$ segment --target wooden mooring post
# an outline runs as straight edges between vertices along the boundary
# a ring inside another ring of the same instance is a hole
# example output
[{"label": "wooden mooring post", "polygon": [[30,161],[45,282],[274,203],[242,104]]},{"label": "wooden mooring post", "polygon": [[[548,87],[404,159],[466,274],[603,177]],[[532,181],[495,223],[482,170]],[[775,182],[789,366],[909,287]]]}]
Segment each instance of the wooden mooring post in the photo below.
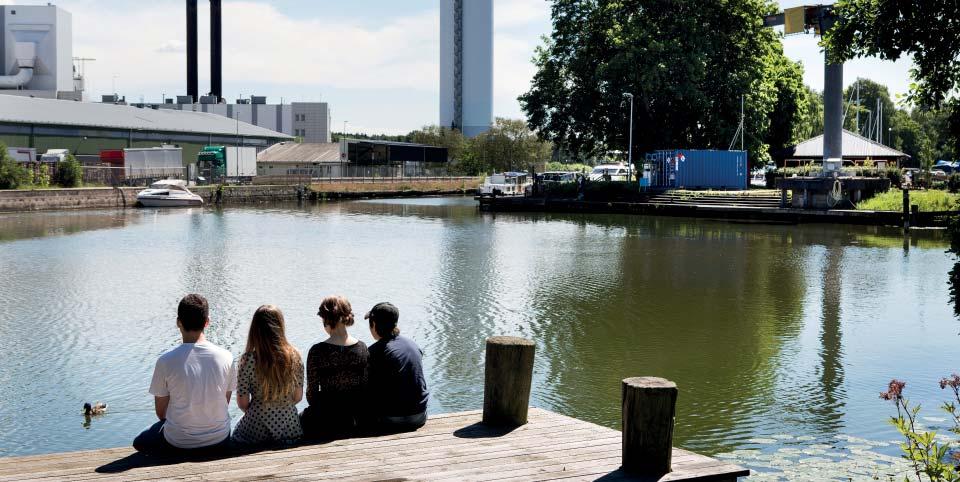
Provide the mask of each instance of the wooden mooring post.
[{"label": "wooden mooring post", "polygon": [[490,337],[486,342],[485,378],[483,412],[483,423],[496,426],[520,426],[527,423],[535,352],[535,343],[520,337]]},{"label": "wooden mooring post", "polygon": [[622,466],[625,471],[639,475],[660,477],[672,471],[673,436],[678,389],[675,383],[662,378],[648,377],[639,377],[622,380]]}]

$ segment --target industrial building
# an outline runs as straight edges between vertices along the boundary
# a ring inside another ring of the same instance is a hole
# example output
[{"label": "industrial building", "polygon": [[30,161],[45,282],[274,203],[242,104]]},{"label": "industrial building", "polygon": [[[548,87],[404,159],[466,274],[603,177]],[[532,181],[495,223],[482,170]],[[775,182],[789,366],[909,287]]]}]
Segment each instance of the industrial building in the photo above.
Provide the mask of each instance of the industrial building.
[{"label": "industrial building", "polygon": [[285,142],[276,144],[258,154],[258,176],[301,176],[313,178],[336,177],[403,177],[445,175],[449,160],[447,148],[408,143],[368,140],[345,139],[338,143],[322,143],[318,144]]},{"label": "industrial building", "polygon": [[[148,104],[143,107],[212,113],[298,138],[307,143],[328,143],[332,141],[331,124],[331,113],[327,102],[297,102],[282,104],[267,104],[267,97],[253,96],[249,99],[240,99],[235,104],[213,103],[214,97],[201,97],[201,103],[191,103],[189,97],[182,96],[177,99],[167,99],[167,102],[160,104]],[[105,95],[104,102],[114,102],[119,100]]]},{"label": "industrial building", "polygon": [[74,72],[72,44],[72,15],[59,7],[49,5],[0,5],[0,90],[2,94],[59,99],[82,100],[83,79]]},{"label": "industrial building", "polygon": [[74,154],[97,156],[101,150],[159,146],[163,144],[180,146],[183,150],[184,163],[195,160],[199,151],[207,145],[250,146],[264,149],[278,142],[294,140],[291,136],[211,113],[158,109],[99,103],[90,103],[16,96],[0,95],[0,141],[11,147],[35,148],[40,154],[48,149],[68,149]]},{"label": "industrial building", "polygon": [[487,131],[493,123],[493,57],[494,53],[493,28],[493,0],[440,0],[440,126],[458,129],[470,138]]}]

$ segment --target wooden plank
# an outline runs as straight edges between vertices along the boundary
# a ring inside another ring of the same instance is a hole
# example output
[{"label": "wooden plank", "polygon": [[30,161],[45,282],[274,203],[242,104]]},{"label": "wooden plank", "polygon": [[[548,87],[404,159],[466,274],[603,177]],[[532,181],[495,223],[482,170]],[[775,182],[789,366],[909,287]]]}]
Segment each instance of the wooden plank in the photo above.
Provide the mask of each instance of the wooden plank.
[{"label": "wooden plank", "polygon": [[[543,447],[543,434],[537,433],[507,443],[503,441],[490,442],[466,440],[454,445],[452,440],[447,443],[437,444],[427,448],[419,447],[394,452],[379,450],[374,446],[363,452],[378,455],[359,458],[356,453],[347,453],[319,454],[315,457],[286,461],[282,466],[284,473],[273,478],[295,475],[302,471],[319,474],[314,477],[341,476],[341,472],[328,472],[332,470],[352,470],[351,475],[363,474],[363,470],[378,469],[387,464],[394,468],[408,465],[412,468],[421,469],[436,464],[451,464],[460,458],[473,456],[483,459],[492,459],[501,455],[500,451],[519,447],[526,453]],[[204,479],[230,480],[233,475],[273,474],[279,467],[255,464],[248,470],[239,470],[247,467],[237,467],[232,463],[227,466],[214,468],[205,472]],[[566,431],[561,435],[551,438],[558,443],[592,440],[590,428],[573,431]],[[171,476],[175,474],[164,473],[163,476]],[[221,478],[219,471],[226,475]],[[188,477],[182,480],[192,480]]]},{"label": "wooden plank", "polygon": [[[457,438],[451,426],[445,426],[446,430],[440,433],[426,433],[418,437],[412,436],[420,432],[372,438],[341,440],[324,444],[308,445],[290,449],[264,452],[246,456],[223,457],[215,461],[207,462],[205,472],[215,471],[217,465],[228,463],[231,467],[239,463],[244,463],[262,466],[275,461],[286,464],[288,459],[303,458],[307,459],[320,458],[328,460],[343,452],[342,447],[361,450],[382,450],[406,446],[412,443],[422,446],[444,442],[444,446],[463,444],[478,444],[474,440],[466,438]],[[584,430],[583,426],[566,420],[552,421],[545,417],[543,422],[523,427],[516,430],[518,436],[528,436],[541,439],[543,435],[562,433],[572,430]],[[68,465],[66,471],[53,471],[48,466],[44,472],[31,474],[34,479],[70,477],[74,480],[96,480],[100,475],[93,473],[83,474],[92,471],[94,467],[74,468]],[[159,470],[165,474],[168,467],[175,467],[186,464],[178,463],[152,468],[153,472]],[[480,419],[478,414],[474,420],[462,420],[454,426],[458,427]],[[23,480],[23,474],[7,478],[0,478],[0,481],[15,480]],[[142,468],[124,472],[129,477]],[[484,428],[474,434],[484,434]],[[188,466],[187,471],[195,470]],[[497,434],[499,431],[486,432]],[[447,437],[453,440],[446,442]]]},{"label": "wooden plank", "polygon": [[[68,468],[87,467],[94,468],[136,453],[130,448],[75,452],[45,456],[35,456],[12,458],[0,458],[0,480],[7,480],[2,476],[29,473],[33,471],[62,467]],[[426,426],[415,432],[411,432],[371,438],[359,438],[329,442],[334,445],[362,445],[370,441],[399,440],[431,436],[442,436],[455,429],[479,421],[480,411],[475,411],[458,416],[452,416],[432,417]],[[539,412],[535,417],[538,422],[550,419]],[[306,445],[287,450],[296,450],[316,445]]]},{"label": "wooden plank", "polygon": [[[138,481],[159,480],[204,481],[227,480],[254,481],[268,478],[288,482],[303,480],[341,480],[364,481],[405,480],[470,481],[519,480],[591,480],[602,477],[606,480],[638,480],[620,472],[622,434],[618,431],[543,410],[529,409],[527,425],[512,429],[498,429],[479,424],[482,412],[476,411],[431,417],[426,426],[416,432],[375,437],[356,438],[261,452],[189,461],[134,455],[131,449],[116,449],[0,459],[0,482],[24,481],[49,482],[62,480],[91,481],[110,480]],[[700,480],[732,480],[749,472],[733,465],[675,448],[672,455],[674,471],[659,481]]]}]

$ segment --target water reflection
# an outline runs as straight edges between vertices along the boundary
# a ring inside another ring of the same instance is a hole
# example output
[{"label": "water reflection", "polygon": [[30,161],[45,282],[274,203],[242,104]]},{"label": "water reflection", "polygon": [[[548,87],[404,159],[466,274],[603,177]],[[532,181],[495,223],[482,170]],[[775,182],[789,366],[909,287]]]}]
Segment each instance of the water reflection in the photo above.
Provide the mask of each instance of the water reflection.
[{"label": "water reflection", "polygon": [[834,435],[840,432],[845,396],[843,392],[843,357],[841,319],[842,311],[841,301],[842,297],[843,274],[842,267],[843,251],[841,246],[835,245],[827,249],[825,265],[822,271],[822,308],[820,338],[819,386],[810,387],[812,407],[811,411],[814,416],[811,421],[817,424],[823,435]]},{"label": "water reflection", "polygon": [[[676,441],[684,447],[711,453],[752,446],[752,441],[786,433],[830,440],[836,433],[885,433],[886,406],[876,403],[875,389],[895,374],[908,378],[930,372],[930,365],[952,358],[956,302],[943,282],[952,263],[940,234],[923,232],[909,238],[907,254],[899,230],[841,226],[760,226],[698,220],[623,216],[479,213],[471,199],[422,199],[172,211],[91,211],[61,214],[58,221],[31,221],[32,214],[0,216],[6,241],[0,241],[0,352],[14,362],[1,370],[0,453],[31,453],[124,445],[153,418],[146,388],[157,355],[177,343],[175,305],[184,292],[203,292],[211,302],[210,338],[238,354],[242,350],[251,312],[262,303],[277,303],[285,312],[290,340],[303,352],[323,334],[315,312],[321,296],[338,292],[349,297],[359,314],[377,302],[390,299],[401,308],[401,328],[424,348],[434,413],[479,408],[482,402],[483,340],[494,334],[526,336],[538,342],[532,404],[618,428],[621,378],[651,374],[672,379],[681,387]],[[90,398],[109,401],[112,412],[85,428],[78,407]],[[361,320],[352,333],[371,342]],[[887,355],[897,347],[906,351],[898,362]],[[904,349],[897,341],[908,337],[913,341]]]}]

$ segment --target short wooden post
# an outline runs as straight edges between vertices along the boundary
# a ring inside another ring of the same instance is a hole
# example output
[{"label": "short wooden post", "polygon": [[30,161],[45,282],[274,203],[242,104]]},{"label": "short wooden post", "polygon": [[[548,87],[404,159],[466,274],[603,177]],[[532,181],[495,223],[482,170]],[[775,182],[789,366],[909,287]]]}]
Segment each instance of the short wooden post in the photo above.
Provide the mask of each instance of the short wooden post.
[{"label": "short wooden post", "polygon": [[678,389],[675,383],[662,378],[648,377],[639,377],[622,380],[622,466],[625,471],[642,475],[659,477],[671,471],[676,402],[678,395]]},{"label": "short wooden post", "polygon": [[490,337],[486,342],[485,384],[484,389],[483,422],[490,425],[501,426],[518,426],[526,424],[531,390],[535,349],[535,345],[532,341],[515,337]]},{"label": "short wooden post", "polygon": [[910,229],[910,194],[909,189],[903,187],[902,191],[903,197],[903,226],[905,231]]}]

